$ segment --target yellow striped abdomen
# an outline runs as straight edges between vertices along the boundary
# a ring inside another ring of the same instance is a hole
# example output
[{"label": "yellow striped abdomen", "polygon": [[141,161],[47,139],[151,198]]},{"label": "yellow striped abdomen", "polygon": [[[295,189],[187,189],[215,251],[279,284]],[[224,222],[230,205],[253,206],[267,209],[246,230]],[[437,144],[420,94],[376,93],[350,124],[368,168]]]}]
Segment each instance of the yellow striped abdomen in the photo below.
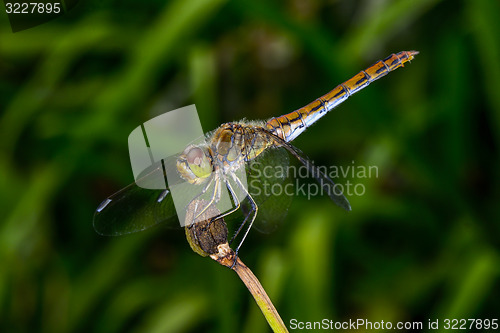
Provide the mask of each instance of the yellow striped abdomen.
[{"label": "yellow striped abdomen", "polygon": [[305,106],[288,114],[278,117],[271,118],[266,124],[266,128],[271,132],[288,142],[292,141],[306,129],[331,110],[347,99],[351,95],[357,92],[367,86],[372,82],[382,77],[400,67],[403,67],[405,63],[413,59],[418,52],[416,51],[404,51],[391,55],[385,59],[377,62],[363,71],[338,86],[328,93]]}]

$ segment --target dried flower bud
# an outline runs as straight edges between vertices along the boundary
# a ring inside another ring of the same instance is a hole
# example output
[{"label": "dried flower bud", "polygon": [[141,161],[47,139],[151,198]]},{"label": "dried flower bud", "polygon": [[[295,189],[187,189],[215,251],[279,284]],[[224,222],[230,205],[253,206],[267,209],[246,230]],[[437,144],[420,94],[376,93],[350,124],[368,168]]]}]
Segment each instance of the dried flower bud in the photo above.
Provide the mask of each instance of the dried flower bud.
[{"label": "dried flower bud", "polygon": [[[218,253],[218,246],[227,243],[227,238],[228,232],[226,224],[223,217],[213,221],[213,217],[218,215],[221,213],[215,205],[209,205],[209,201],[205,200],[194,200],[189,204],[186,216],[185,230],[187,239],[193,251],[202,256],[206,256],[216,254]],[[201,222],[191,223],[190,222],[198,219]],[[199,217],[200,212],[202,212]]]}]

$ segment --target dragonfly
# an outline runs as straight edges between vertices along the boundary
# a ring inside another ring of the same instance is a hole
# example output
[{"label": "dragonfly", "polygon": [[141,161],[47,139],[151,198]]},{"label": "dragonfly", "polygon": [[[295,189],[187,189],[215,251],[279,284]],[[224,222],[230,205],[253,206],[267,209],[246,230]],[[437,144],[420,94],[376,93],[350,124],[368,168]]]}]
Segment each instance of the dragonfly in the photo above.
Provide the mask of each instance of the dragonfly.
[{"label": "dragonfly", "polygon": [[[266,221],[273,217],[280,219],[286,214],[286,206],[280,213],[284,196],[275,196],[271,194],[252,192],[242,180],[239,171],[245,170],[250,181],[257,180],[258,185],[282,184],[286,175],[275,176],[263,173],[256,180],[255,173],[255,164],[261,167],[272,166],[285,166],[288,162],[288,156],[293,156],[304,166],[334,203],[347,211],[352,210],[349,201],[330,178],[321,169],[316,166],[296,147],[290,143],[308,128],[352,95],[364,88],[374,81],[403,66],[416,56],[418,51],[402,51],[377,62],[307,105],[287,114],[264,121],[247,121],[231,122],[220,125],[217,129],[207,134],[200,144],[191,144],[167,163],[178,174],[178,180],[198,189],[198,195],[187,199],[185,209],[189,211],[194,209],[197,213],[186,214],[191,220],[185,223],[186,228],[197,222],[196,218],[211,210],[218,212],[211,220],[217,220],[239,212],[242,219],[229,244],[244,230],[235,252],[237,254],[258,216],[262,215]],[[94,228],[99,234],[115,236],[136,232],[176,219],[178,214],[169,188],[158,190],[145,189],[137,185],[137,181],[109,197],[100,204],[94,215]],[[233,208],[225,212],[221,212],[213,208],[221,199],[222,189],[229,191]],[[155,168],[151,173],[164,172],[165,165]],[[193,208],[195,203],[203,203],[203,207]],[[152,174],[146,174],[144,178],[153,178]]]}]

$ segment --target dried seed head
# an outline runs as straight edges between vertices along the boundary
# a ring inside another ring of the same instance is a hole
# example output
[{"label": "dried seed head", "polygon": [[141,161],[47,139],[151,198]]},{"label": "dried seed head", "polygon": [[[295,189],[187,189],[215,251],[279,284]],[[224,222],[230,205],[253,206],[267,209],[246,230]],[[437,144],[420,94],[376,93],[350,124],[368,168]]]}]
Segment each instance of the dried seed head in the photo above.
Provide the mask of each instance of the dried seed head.
[{"label": "dried seed head", "polygon": [[[213,221],[213,217],[218,215],[221,213],[215,205],[210,205],[208,200],[194,200],[189,204],[185,224],[186,237],[193,251],[202,256],[206,256],[216,254],[218,253],[218,246],[227,243],[227,238],[228,232],[226,224],[223,217]],[[196,220],[201,222],[191,223]]]}]

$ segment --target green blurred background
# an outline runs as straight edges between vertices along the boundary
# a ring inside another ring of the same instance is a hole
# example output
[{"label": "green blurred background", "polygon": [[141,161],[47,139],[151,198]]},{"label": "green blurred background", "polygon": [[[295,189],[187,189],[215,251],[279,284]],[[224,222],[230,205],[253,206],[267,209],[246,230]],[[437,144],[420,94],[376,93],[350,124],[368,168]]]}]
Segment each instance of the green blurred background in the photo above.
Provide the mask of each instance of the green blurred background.
[{"label": "green blurred background", "polygon": [[324,197],[296,197],[286,219],[274,234],[251,232],[239,255],[260,279],[287,325],[292,317],[300,321],[366,319],[373,321],[423,321],[448,318],[500,318],[500,217],[499,210],[500,82],[500,2],[495,0],[443,1],[436,0],[352,1],[261,0],[81,1],[75,9],[54,21],[13,35],[5,13],[0,16],[0,332],[265,332],[270,330],[253,300],[235,273],[191,252],[182,230],[156,229],[122,237],[101,237],[92,230],[93,211],[104,198],[133,181],[127,145],[128,134],[139,124],[161,113],[195,103],[206,132],[230,120],[271,118],[299,108],[376,61],[401,50],[421,51],[412,63],[382,79],[351,98],[293,142],[319,165],[377,165],[380,177],[357,180],[367,188],[364,196],[349,196],[353,210],[348,214]]}]

